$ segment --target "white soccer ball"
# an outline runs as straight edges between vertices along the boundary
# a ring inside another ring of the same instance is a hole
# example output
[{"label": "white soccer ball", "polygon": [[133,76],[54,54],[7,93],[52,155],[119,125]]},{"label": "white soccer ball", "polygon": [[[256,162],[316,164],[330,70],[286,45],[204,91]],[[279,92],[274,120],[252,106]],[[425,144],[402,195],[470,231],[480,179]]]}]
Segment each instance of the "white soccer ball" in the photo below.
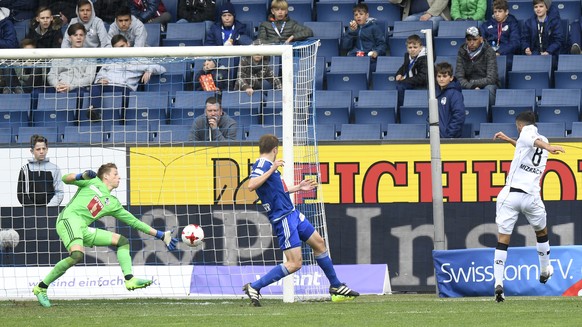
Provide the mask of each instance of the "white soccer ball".
[{"label": "white soccer ball", "polygon": [[199,246],[203,243],[204,237],[204,231],[199,225],[195,224],[191,224],[183,228],[181,237],[183,242],[187,245],[191,247],[195,247]]},{"label": "white soccer ball", "polygon": [[19,234],[13,229],[9,229],[7,230],[0,230],[0,247],[5,248],[14,248],[18,245],[19,241]]}]

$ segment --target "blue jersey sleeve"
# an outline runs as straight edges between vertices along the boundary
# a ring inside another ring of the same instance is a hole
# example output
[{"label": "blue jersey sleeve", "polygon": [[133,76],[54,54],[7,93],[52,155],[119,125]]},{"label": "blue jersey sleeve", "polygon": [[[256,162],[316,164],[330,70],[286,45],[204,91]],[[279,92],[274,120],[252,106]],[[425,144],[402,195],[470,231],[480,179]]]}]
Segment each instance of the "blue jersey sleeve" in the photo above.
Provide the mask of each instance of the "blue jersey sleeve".
[{"label": "blue jersey sleeve", "polygon": [[252,167],[252,172],[251,170],[250,178],[253,178],[261,176],[265,173],[271,168],[272,164],[270,161],[260,158],[255,163]]}]

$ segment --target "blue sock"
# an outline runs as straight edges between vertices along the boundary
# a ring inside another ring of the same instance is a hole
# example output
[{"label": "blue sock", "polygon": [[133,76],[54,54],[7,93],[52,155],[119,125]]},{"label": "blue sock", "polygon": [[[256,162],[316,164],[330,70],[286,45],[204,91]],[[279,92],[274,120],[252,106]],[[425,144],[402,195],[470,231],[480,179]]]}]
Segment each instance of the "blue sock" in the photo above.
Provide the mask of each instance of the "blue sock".
[{"label": "blue sock", "polygon": [[289,274],[289,272],[282,263],[272,269],[258,280],[250,284],[254,289],[259,290],[264,287],[270,284],[278,281]]},{"label": "blue sock", "polygon": [[338,279],[331,259],[329,256],[327,251],[325,251],[325,252],[315,257],[317,263],[321,268],[325,274],[329,281],[331,286],[334,287],[338,287],[342,284],[341,283]]}]

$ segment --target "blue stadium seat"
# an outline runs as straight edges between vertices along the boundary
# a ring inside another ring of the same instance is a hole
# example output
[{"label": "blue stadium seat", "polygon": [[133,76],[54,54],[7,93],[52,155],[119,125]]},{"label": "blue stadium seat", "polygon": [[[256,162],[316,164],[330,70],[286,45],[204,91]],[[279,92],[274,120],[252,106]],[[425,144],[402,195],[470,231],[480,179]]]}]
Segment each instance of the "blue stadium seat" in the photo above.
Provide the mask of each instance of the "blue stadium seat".
[{"label": "blue stadium seat", "polygon": [[166,124],[167,119],[168,96],[167,92],[132,92],[129,96],[128,104],[124,114],[125,125],[132,125],[149,126],[153,123],[156,123],[160,125]]},{"label": "blue stadium seat", "polygon": [[304,25],[312,29],[314,35],[313,37],[320,40],[320,45],[318,49],[318,56],[322,56],[325,57],[326,63],[330,63],[332,57],[339,56],[339,48],[342,35],[342,22],[340,21],[323,22],[319,21],[312,22],[305,22]]},{"label": "blue stadium seat", "polygon": [[313,12],[314,14],[313,5],[313,0],[288,0],[288,6],[289,16],[294,20],[302,24],[309,21],[313,21]]},{"label": "blue stadium seat", "polygon": [[473,26],[477,27],[479,22],[470,20],[452,21],[445,21],[447,20],[439,22],[437,35],[440,37],[461,37],[464,41],[466,31],[469,27]]},{"label": "blue stadium seat", "polygon": [[566,128],[564,122],[539,122],[536,123],[538,130],[539,134],[543,135],[548,138],[561,138],[566,137]]},{"label": "blue stadium seat", "polygon": [[531,0],[508,0],[509,12],[518,20],[522,21],[527,19],[531,17],[533,13],[532,4]]},{"label": "blue stadium seat", "polygon": [[263,123],[265,125],[282,125],[282,90],[268,90],[265,94],[265,98],[262,109]]},{"label": "blue stadium seat", "polygon": [[471,124],[473,130],[478,134],[480,128],[480,124],[488,122],[489,104],[489,91],[483,89],[479,90],[465,89],[462,92],[464,98],[465,112],[466,114],[465,119],[465,123]]},{"label": "blue stadium seat", "polygon": [[260,125],[256,124],[254,125],[250,125],[248,128],[248,135],[246,136],[246,140],[251,141],[258,141],[262,135],[267,134],[273,134],[280,138],[282,137],[282,127],[280,126],[272,126]]},{"label": "blue stadium seat", "polygon": [[123,110],[124,104],[124,99],[121,92],[106,92],[102,94],[102,100],[100,112],[101,114],[101,121],[91,121],[88,114],[88,109],[90,105],[90,98],[88,94],[85,94],[83,98],[81,108],[79,111],[79,125],[84,126],[100,126],[105,131],[111,130],[113,125],[119,125],[122,123],[121,114],[121,110]]},{"label": "blue stadium seat", "polygon": [[315,2],[316,10],[316,16],[317,21],[322,22],[348,22],[353,20],[353,8],[357,2],[356,0],[322,0]]},{"label": "blue stadium seat", "polygon": [[539,55],[535,56],[521,55],[515,55],[513,58],[512,70],[508,74],[508,86],[512,89],[536,89],[536,95],[540,96],[542,89],[550,88],[552,65],[552,56],[543,56]]},{"label": "blue stadium seat", "polygon": [[0,143],[3,144],[8,144],[14,142],[14,140],[12,132],[12,128],[8,127],[0,127]]},{"label": "blue stadium seat", "polygon": [[170,21],[172,23],[176,22],[178,19],[178,14],[177,16],[178,10],[178,4],[179,0],[163,0],[164,5],[166,9],[171,15],[172,17]]},{"label": "blue stadium seat", "polygon": [[22,126],[17,129],[16,143],[29,143],[31,136],[36,134],[43,135],[50,143],[54,143],[61,142],[62,137],[58,130],[57,126],[53,127],[42,126],[40,127],[26,127]]},{"label": "blue stadium seat", "polygon": [[381,91],[367,90],[362,90],[359,94],[358,101],[355,103],[353,113],[355,124],[364,124],[381,123],[383,133],[386,132],[388,124],[396,123],[397,94],[396,90]]},{"label": "blue stadium seat", "polygon": [[569,136],[571,137],[582,138],[582,122],[576,121],[572,123],[572,130]]},{"label": "blue stadium seat", "polygon": [[[317,124],[315,127],[315,137],[317,141],[332,141],[336,139],[337,135],[337,133],[336,128],[334,124]],[[307,128],[311,130],[311,125]]]},{"label": "blue stadium seat", "polygon": [[393,28],[396,21],[400,21],[402,16],[401,7],[395,4],[393,4],[385,0],[364,0],[363,2],[368,6],[369,12],[370,17],[375,18],[380,22],[384,23],[385,26],[391,31]]},{"label": "blue stadium seat", "polygon": [[381,124],[342,124],[340,134],[340,140],[344,141],[349,140],[380,140],[382,137],[382,131]]},{"label": "blue stadium seat", "polygon": [[104,136],[105,134],[101,126],[66,126],[64,130],[63,138],[62,143],[69,143],[73,144],[84,143],[90,144],[101,143],[104,141]]},{"label": "blue stadium seat", "polygon": [[323,90],[326,70],[327,63],[326,65],[325,57],[321,56],[317,56],[316,58],[315,77],[315,89],[319,90]]},{"label": "blue stadium seat", "polygon": [[387,37],[387,41],[389,48],[390,56],[395,56],[402,57],[406,52],[406,38],[412,34],[416,34],[424,39],[425,37],[424,33],[420,33],[422,29],[432,29],[432,21],[396,21],[394,25],[394,29],[391,37]]},{"label": "blue stadium seat", "polygon": [[552,0],[552,5],[556,7],[562,20],[566,20],[570,23],[576,20],[579,20],[582,14],[581,11],[581,2],[578,0]]},{"label": "blue stadium seat", "polygon": [[578,89],[582,88],[582,56],[578,55],[559,55],[558,62],[557,70],[554,72],[555,88],[560,89]]},{"label": "blue stadium seat", "polygon": [[386,136],[385,134],[384,139],[387,140],[413,139],[427,139],[427,128],[426,124],[388,124]]},{"label": "blue stadium seat", "polygon": [[403,57],[398,57],[378,56],[376,64],[376,70],[372,74],[372,90],[396,90],[396,82],[395,77],[398,70],[403,63]]},{"label": "blue stadium seat", "polygon": [[580,89],[542,89],[542,97],[536,109],[539,122],[560,122],[565,123],[566,130],[570,131],[572,128],[572,122],[579,120],[580,115],[581,91]]},{"label": "blue stadium seat", "polygon": [[465,38],[463,37],[435,37],[434,42],[435,54],[438,56],[455,56],[458,52],[460,47],[464,44]]},{"label": "blue stadium seat", "polygon": [[263,101],[262,96],[262,92],[254,92],[251,98],[244,92],[240,92],[222,92],[222,106],[224,111],[232,118],[236,120],[240,128],[245,128],[250,125],[254,125],[259,123],[260,113],[260,108]]},{"label": "blue stadium seat", "polygon": [[156,143],[166,143],[187,142],[189,141],[190,133],[193,125],[160,125],[158,130],[154,130],[152,134],[152,141]]},{"label": "blue stadium seat", "polygon": [[[267,17],[267,13],[270,13],[266,0],[230,0],[235,9],[236,15],[236,19],[240,21],[244,21],[261,22],[266,21]],[[292,15],[291,19],[295,19]]]},{"label": "blue stadium seat", "polygon": [[352,91],[320,91],[316,90],[314,97],[314,107],[315,121],[316,125],[321,124],[335,124],[338,132],[341,125],[349,123],[350,112],[352,107]]},{"label": "blue stadium seat", "polygon": [[529,110],[533,111],[534,110],[536,98],[534,89],[498,89],[496,95],[496,102],[491,108],[491,117],[493,123],[508,123],[515,124],[515,117],[521,112]]},{"label": "blue stadium seat", "polygon": [[582,71],[582,58],[580,55],[560,54],[558,58],[558,62],[557,71],[562,71],[577,72]]},{"label": "blue stadium seat", "polygon": [[507,60],[506,56],[496,56],[497,62],[498,73],[498,77],[500,85],[500,88],[505,88],[506,86],[507,72],[508,67],[507,66]]},{"label": "blue stadium seat", "polygon": [[465,41],[465,32],[468,27],[478,25],[476,21],[443,21],[439,23],[437,35],[434,39],[435,54],[438,56],[456,56],[460,47]]},{"label": "blue stadium seat", "polygon": [[32,125],[37,127],[44,126],[56,126],[73,125],[77,124],[77,106],[78,98],[76,92],[72,92],[68,93],[43,93],[39,94],[37,108],[32,110]]},{"label": "blue stadium seat", "polygon": [[192,82],[193,78],[193,70],[195,70],[194,65],[194,61],[177,61],[179,62],[167,63],[161,64],[166,70],[165,74],[183,74],[185,82]]},{"label": "blue stadium seat", "polygon": [[192,125],[196,117],[197,117],[205,113],[205,102],[210,97],[214,97],[216,93],[209,91],[177,91],[174,103],[169,109],[169,123],[172,125]]},{"label": "blue stadium seat", "polygon": [[327,90],[352,90],[354,97],[358,95],[359,90],[368,90],[370,67],[370,57],[365,56],[363,57],[332,57],[331,62],[330,71],[326,74],[327,84]]},{"label": "blue stadium seat", "polygon": [[148,23],[144,25],[147,32],[146,44],[151,47],[156,47],[160,46],[161,34],[160,23]]},{"label": "blue stadium seat", "polygon": [[165,73],[161,75],[152,75],[149,82],[145,86],[145,91],[152,92],[166,91],[171,97],[175,96],[176,92],[185,90],[185,83],[183,74],[169,74]]},{"label": "blue stadium seat", "polygon": [[[203,21],[199,23],[167,23],[167,29],[166,38],[162,40],[162,46],[202,46],[205,38],[206,29],[206,25]],[[237,15],[238,18],[238,12]]]},{"label": "blue stadium seat", "polygon": [[493,139],[494,135],[498,132],[502,132],[509,137],[516,139],[518,136],[518,132],[516,127],[515,122],[511,123],[481,123],[480,130],[479,138],[484,139]]},{"label": "blue stadium seat", "polygon": [[446,56],[440,55],[441,56],[436,56],[435,65],[439,63],[446,62],[450,64],[452,66],[453,70],[453,75],[455,74],[456,68],[456,62],[457,56],[455,55],[450,55]]},{"label": "blue stadium seat", "polygon": [[428,109],[428,90],[406,90],[405,92],[403,104],[400,108],[400,123],[405,124],[426,124],[428,121],[429,110]]},{"label": "blue stadium seat", "polygon": [[145,143],[150,143],[153,139],[152,134],[149,129],[149,125],[125,125],[127,126],[114,125],[114,128],[104,134],[104,142],[123,145],[128,144]]},{"label": "blue stadium seat", "polygon": [[12,127],[29,126],[30,120],[31,94],[2,94],[0,97],[0,127],[5,128]]}]

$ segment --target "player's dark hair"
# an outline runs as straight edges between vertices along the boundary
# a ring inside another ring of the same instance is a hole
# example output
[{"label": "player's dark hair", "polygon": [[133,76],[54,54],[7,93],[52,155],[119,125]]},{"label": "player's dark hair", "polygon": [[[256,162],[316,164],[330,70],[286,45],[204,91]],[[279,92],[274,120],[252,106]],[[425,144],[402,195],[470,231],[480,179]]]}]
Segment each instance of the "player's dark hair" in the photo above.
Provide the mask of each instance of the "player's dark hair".
[{"label": "player's dark hair", "polygon": [[535,114],[533,111],[526,111],[519,113],[516,118],[516,122],[521,122],[525,124],[526,125],[531,125],[535,124],[536,121]]},{"label": "player's dark hair", "polygon": [[368,6],[364,3],[358,3],[353,7],[353,11],[354,13],[358,11],[363,11],[364,13],[368,13],[369,11]]},{"label": "player's dark hair", "polygon": [[406,43],[407,45],[411,43],[417,43],[421,45],[422,45],[422,39],[417,34],[413,34],[408,37],[407,36]]},{"label": "player's dark hair", "polygon": [[108,173],[113,169],[117,169],[117,167],[115,163],[107,163],[102,165],[101,165],[99,169],[98,168],[97,177],[100,179],[102,179],[104,174]]},{"label": "player's dark hair", "polygon": [[128,43],[128,41],[125,36],[124,36],[120,34],[116,34],[118,35],[114,35],[111,39],[111,45],[113,46],[118,43],[118,42],[123,41],[126,43]]},{"label": "player's dark hair", "polygon": [[533,6],[537,5],[538,4],[544,4],[546,7],[547,8],[549,9],[545,1],[546,0],[533,0]]},{"label": "player's dark hair", "polygon": [[494,0],[493,5],[493,9],[502,10],[506,11],[510,9],[509,8],[507,0]]},{"label": "player's dark hair", "polygon": [[35,134],[31,136],[30,141],[30,145],[31,149],[34,149],[37,143],[45,143],[45,145],[48,149],[48,141],[44,136],[36,134]]},{"label": "player's dark hair", "polygon": [[24,38],[20,43],[20,47],[23,48],[31,45],[36,48],[36,42],[32,39],[28,38]]},{"label": "player's dark hair", "polygon": [[260,154],[265,154],[270,152],[276,147],[279,145],[279,141],[277,137],[275,135],[271,134],[264,134],[259,140],[259,150]]},{"label": "player's dark hair", "polygon": [[84,32],[85,36],[87,32],[85,27],[83,24],[79,23],[73,23],[75,24],[71,24],[67,30],[67,35],[69,35],[70,36],[75,34],[78,30],[82,30]]},{"label": "player's dark hair", "polygon": [[221,106],[221,101],[216,97],[212,97],[214,96],[207,98],[205,104],[218,104],[220,108]]},{"label": "player's dark hair", "polygon": [[451,76],[453,76],[453,69],[451,64],[447,62],[439,62],[441,63],[437,63],[435,67],[436,74],[446,75]]},{"label": "player's dark hair", "polygon": [[116,10],[115,15],[116,18],[122,16],[130,16],[130,20],[131,18],[131,10],[128,6],[124,5],[122,5]]}]

